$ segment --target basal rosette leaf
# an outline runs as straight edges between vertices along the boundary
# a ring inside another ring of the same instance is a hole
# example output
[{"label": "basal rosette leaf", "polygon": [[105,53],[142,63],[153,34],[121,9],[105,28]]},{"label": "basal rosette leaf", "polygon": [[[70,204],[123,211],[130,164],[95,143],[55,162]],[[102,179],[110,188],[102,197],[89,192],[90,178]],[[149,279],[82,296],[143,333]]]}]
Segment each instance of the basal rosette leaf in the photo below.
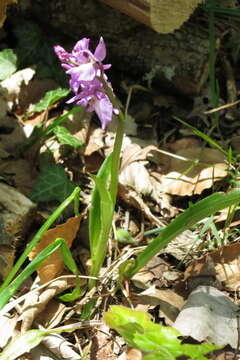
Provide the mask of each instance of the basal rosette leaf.
[{"label": "basal rosette leaf", "polygon": [[139,311],[129,309],[122,306],[111,306],[110,311],[104,314],[104,320],[106,324],[117,331],[125,340],[130,346],[137,348],[145,353],[143,360],[174,360],[178,357],[184,355],[188,358],[201,360],[208,359],[203,356],[207,353],[219,348],[219,347],[206,343],[198,345],[182,344],[178,337],[182,335],[177,329],[156,324],[151,321],[151,317],[149,314]]},{"label": "basal rosette leaf", "polygon": [[56,88],[58,89],[48,91],[40,101],[35,106],[33,110],[33,112],[40,112],[47,109],[58,101],[62,98],[66,96],[67,96],[70,91],[69,89],[60,88]]},{"label": "basal rosette leaf", "polygon": [[68,129],[67,129],[63,126],[56,126],[54,130],[53,131],[57,138],[61,145],[62,144],[69,145],[73,147],[73,148],[77,148],[81,146],[82,144],[82,142],[72,135],[71,134]]},{"label": "basal rosette leaf", "polygon": [[74,189],[76,185],[69,179],[62,166],[58,164],[52,164],[42,170],[33,189],[31,197],[32,200],[38,202],[58,200],[60,203],[68,197]]}]

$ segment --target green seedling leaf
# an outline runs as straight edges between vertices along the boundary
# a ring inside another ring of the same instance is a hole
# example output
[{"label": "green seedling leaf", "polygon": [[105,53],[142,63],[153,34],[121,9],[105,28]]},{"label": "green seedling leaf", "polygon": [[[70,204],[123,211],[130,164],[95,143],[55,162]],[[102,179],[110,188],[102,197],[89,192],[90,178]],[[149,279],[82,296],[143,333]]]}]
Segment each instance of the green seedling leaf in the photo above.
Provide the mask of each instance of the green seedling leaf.
[{"label": "green seedling leaf", "polygon": [[17,61],[17,58],[12,49],[6,49],[0,52],[0,81],[4,80],[14,73],[17,69],[16,65]]},{"label": "green seedling leaf", "polygon": [[54,133],[57,137],[58,141],[62,144],[66,144],[76,148],[80,147],[82,144],[82,142],[72,135],[71,134],[64,126],[56,126],[54,130],[53,131]]},{"label": "green seedling leaf", "polygon": [[36,104],[32,112],[40,112],[46,110],[48,110],[50,106],[51,106],[57,102],[62,98],[68,95],[70,91],[69,89],[59,88],[57,89],[46,92],[45,96]]},{"label": "green seedling leaf", "polygon": [[31,194],[31,199],[36,202],[52,201],[57,200],[61,202],[67,197],[71,194],[75,187],[75,184],[71,181],[69,179],[62,166],[58,164],[52,164],[42,170],[33,189],[32,196]]},{"label": "green seedling leaf", "polygon": [[30,330],[21,335],[20,335],[13,340],[4,350],[0,355],[0,360],[13,360],[17,358],[23,354],[26,353],[30,352],[30,350],[37,346],[48,333],[49,335],[49,331],[37,330]]},{"label": "green seedling leaf", "polygon": [[131,244],[135,242],[134,241],[133,239],[127,230],[123,229],[117,229],[116,232],[116,240],[121,243],[127,244]]},{"label": "green seedling leaf", "polygon": [[142,351],[147,355],[143,358],[146,360],[155,360],[159,359],[170,360],[174,360],[178,357],[182,356],[186,356],[191,359],[208,359],[203,356],[207,353],[219,348],[219,347],[206,343],[198,345],[181,344],[181,340],[177,338],[182,335],[179,331],[173,328],[159,325],[152,322],[150,315],[144,312],[129,309],[122,306],[111,306],[109,312],[104,313],[104,320],[106,324],[118,332],[130,346],[134,347]]},{"label": "green seedling leaf", "polygon": [[219,193],[215,193],[200,201],[190,207],[186,210],[161,231],[161,232],[137,257],[133,265],[130,265],[127,269],[125,275],[127,278],[131,278],[135,274],[154,256],[172,240],[184,231],[190,228],[197,223],[202,220],[227,207],[238,204],[240,201],[240,190],[235,189],[230,192],[226,194]]},{"label": "green seedling leaf", "polygon": [[61,301],[67,302],[71,302],[74,301],[79,298],[82,294],[81,287],[80,288],[81,282],[80,284],[80,279],[78,276],[76,279],[76,285],[72,292],[68,293],[58,297]]},{"label": "green seedling leaf", "polygon": [[194,133],[205,141],[209,144],[217,149],[226,155],[227,155],[227,152],[215,141],[207,135],[202,132],[196,128],[192,126],[186,122],[174,116],[174,119],[178,121],[193,131],[193,133]]}]

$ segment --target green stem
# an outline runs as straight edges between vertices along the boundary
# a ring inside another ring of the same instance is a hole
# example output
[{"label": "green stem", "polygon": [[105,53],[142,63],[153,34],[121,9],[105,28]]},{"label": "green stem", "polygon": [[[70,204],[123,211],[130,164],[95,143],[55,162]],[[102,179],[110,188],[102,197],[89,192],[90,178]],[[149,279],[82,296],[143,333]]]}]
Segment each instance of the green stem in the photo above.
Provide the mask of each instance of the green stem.
[{"label": "green stem", "polygon": [[40,240],[44,234],[59,216],[68,205],[77,197],[79,197],[80,189],[79,187],[76,187],[70,196],[64,201],[59,206],[47,220],[42,226],[36,234],[30,243],[29,243],[24,251],[13,267],[12,269],[6,278],[3,284],[0,288],[0,292],[1,294],[2,290],[6,288],[12,280],[32,250],[37,244]]},{"label": "green stem", "polygon": [[122,112],[120,112],[118,116],[119,118],[118,126],[117,128],[115,140],[112,157],[111,171],[111,175],[110,192],[114,206],[115,206],[118,188],[118,179],[120,163],[120,154],[122,146],[123,137],[124,135],[125,121],[124,116]]},{"label": "green stem", "polygon": [[112,199],[114,207],[115,206],[117,194],[118,186],[118,179],[120,163],[120,155],[122,144],[124,134],[125,124],[125,117],[123,113],[120,109],[118,102],[112,90],[108,85],[103,76],[104,75],[101,75],[100,80],[102,83],[105,91],[110,100],[114,107],[115,108],[119,111],[118,118],[119,122],[118,123],[115,139],[113,151],[112,155],[111,176],[110,188],[110,192]]}]

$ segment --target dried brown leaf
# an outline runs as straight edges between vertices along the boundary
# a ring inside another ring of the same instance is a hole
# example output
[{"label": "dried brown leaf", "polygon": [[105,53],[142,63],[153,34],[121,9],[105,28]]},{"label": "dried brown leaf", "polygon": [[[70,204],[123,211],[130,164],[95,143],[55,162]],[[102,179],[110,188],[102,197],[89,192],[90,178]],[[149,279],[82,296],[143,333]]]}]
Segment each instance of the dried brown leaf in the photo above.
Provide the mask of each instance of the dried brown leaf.
[{"label": "dried brown leaf", "polygon": [[175,321],[185,302],[182,296],[178,295],[174,290],[168,289],[158,289],[153,285],[139,294],[135,294],[132,299],[133,303],[147,304],[153,306],[160,305],[161,311],[170,326]]},{"label": "dried brown leaf", "polygon": [[[35,319],[41,312],[46,311],[46,307],[50,300],[60,293],[64,291],[70,287],[74,285],[74,280],[66,278],[64,279],[59,279],[54,281],[44,289],[39,291],[31,292],[24,302],[23,311],[19,319],[22,320],[21,331],[24,332],[31,328],[32,324]],[[49,316],[51,318],[51,312]],[[52,321],[56,321],[53,318]],[[35,284],[36,287],[36,281]],[[45,321],[51,321],[50,320]]]},{"label": "dried brown leaf", "polygon": [[120,173],[119,180],[123,186],[129,186],[132,188],[138,193],[144,195],[148,195],[152,193],[153,187],[151,181],[151,179],[149,173],[145,167],[146,163],[147,162],[140,161],[135,162],[132,162]]},{"label": "dried brown leaf", "polygon": [[2,349],[9,343],[11,339],[15,337],[16,333],[15,328],[18,320],[18,316],[12,316],[9,314],[5,314],[7,315],[0,316],[0,329],[4,329],[4,331],[1,331],[0,344],[0,348]]},{"label": "dried brown leaf", "polygon": [[[238,243],[228,245],[224,246],[217,250],[209,253],[201,259],[197,260],[190,264],[186,270],[185,274],[185,278],[201,276],[202,269],[206,268],[206,264],[209,263],[209,259],[211,259],[214,265],[214,270],[218,281],[221,282],[224,288],[231,291],[239,291],[240,282],[240,278],[239,274],[240,270],[240,244]],[[213,274],[209,270],[203,274],[204,276],[208,275],[213,277]]]},{"label": "dried brown leaf", "polygon": [[95,360],[100,360],[104,359],[109,360],[117,360],[118,356],[114,352],[114,340],[111,335],[109,327],[104,324],[99,327],[95,336],[93,337],[92,342],[91,350],[90,359]]},{"label": "dried brown leaf", "polygon": [[119,191],[118,193],[121,199],[126,203],[131,206],[132,206],[137,209],[142,211],[145,216],[152,222],[150,223],[156,224],[161,227],[163,224],[158,218],[153,215],[150,209],[141,197],[141,196],[137,194],[137,192],[124,186],[120,183],[119,186]]},{"label": "dried brown leaf", "polygon": [[[42,238],[40,242],[33,250],[29,255],[29,259],[31,260],[38,255],[40,251],[41,251],[47,246],[58,238],[63,238],[66,242],[68,247],[70,248],[79,228],[81,216],[68,219],[66,223],[59,225],[52,229],[48,230]],[[48,282],[53,279],[57,276],[61,274],[64,268],[64,264],[61,255],[60,250],[57,250],[44,261],[39,267],[37,271],[42,283]]]},{"label": "dried brown leaf", "polygon": [[40,313],[39,313],[35,319],[37,323],[44,327],[45,328],[53,328],[59,326],[59,325],[66,310],[66,305],[53,299],[51,299],[48,303],[46,308]]},{"label": "dried brown leaf", "polygon": [[85,148],[84,154],[85,156],[89,156],[95,152],[98,151],[104,147],[104,131],[101,129],[97,128],[92,131],[89,137],[89,140],[86,147]]},{"label": "dried brown leaf", "polygon": [[[164,190],[168,193],[176,195],[184,196],[188,195],[201,194],[203,190],[211,187],[215,182],[220,180],[227,176],[228,172],[227,171],[228,166],[223,161],[225,158],[223,154],[216,149],[211,149],[207,148],[203,149],[197,147],[194,149],[184,149],[177,152],[175,157],[171,157],[168,172],[165,176],[162,177],[162,183]],[[178,158],[179,156],[185,159],[185,160]]]}]

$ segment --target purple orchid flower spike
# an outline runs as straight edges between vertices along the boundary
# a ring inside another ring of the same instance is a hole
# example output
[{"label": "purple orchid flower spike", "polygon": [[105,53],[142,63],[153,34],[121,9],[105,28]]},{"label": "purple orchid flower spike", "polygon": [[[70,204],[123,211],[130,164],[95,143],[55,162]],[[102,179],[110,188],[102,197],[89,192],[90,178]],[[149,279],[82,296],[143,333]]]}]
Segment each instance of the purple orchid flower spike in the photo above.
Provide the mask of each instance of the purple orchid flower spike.
[{"label": "purple orchid flower spike", "polygon": [[111,88],[111,84],[107,81],[107,77],[104,71],[110,68],[111,65],[102,63],[106,56],[106,46],[103,38],[101,37],[93,54],[89,49],[89,45],[90,39],[84,38],[78,41],[70,54],[65,49],[58,45],[53,48],[55,52],[65,69],[67,74],[70,75],[70,87],[75,95],[75,96],[67,102],[70,103],[74,102],[78,105],[86,106],[88,112],[95,111],[100,119],[103,130],[111,122],[113,114],[117,114],[118,110],[114,108],[104,89],[103,85],[100,78]]},{"label": "purple orchid flower spike", "polygon": [[106,47],[103,38],[101,37],[97,46],[95,50],[94,55],[89,49],[89,45],[90,39],[84,38],[78,41],[74,47],[71,54],[67,52],[60,46],[55,46],[54,49],[56,54],[59,58],[62,63],[62,65],[67,71],[65,72],[71,76],[70,85],[71,88],[76,94],[82,82],[91,81],[97,76],[100,76],[101,72],[112,67],[108,64],[103,65],[102,62],[106,56]]}]

